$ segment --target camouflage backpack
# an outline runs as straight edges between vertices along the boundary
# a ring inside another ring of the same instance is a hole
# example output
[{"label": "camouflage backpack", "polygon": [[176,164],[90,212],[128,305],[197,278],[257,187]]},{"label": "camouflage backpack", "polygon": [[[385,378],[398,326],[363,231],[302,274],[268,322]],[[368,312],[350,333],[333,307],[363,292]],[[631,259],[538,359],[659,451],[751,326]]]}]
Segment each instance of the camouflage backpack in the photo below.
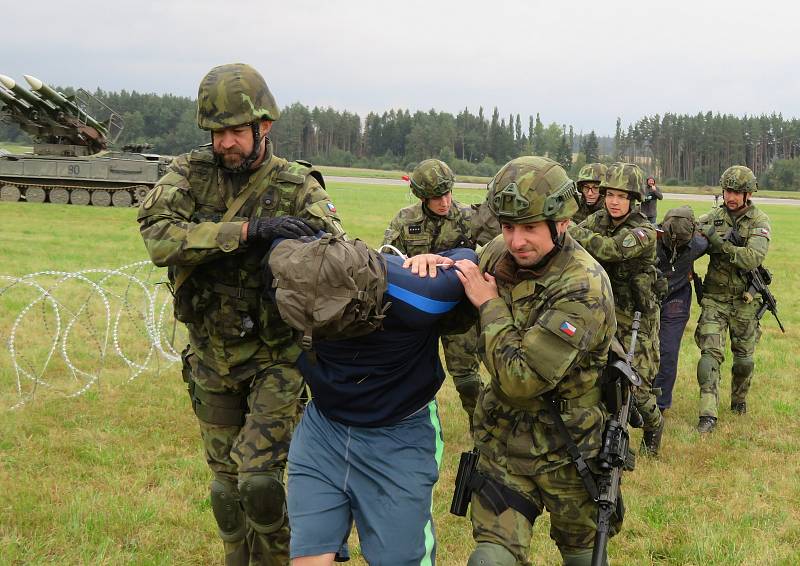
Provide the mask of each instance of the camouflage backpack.
[{"label": "camouflage backpack", "polygon": [[285,240],[277,244],[269,254],[268,264],[274,278],[272,286],[275,293],[275,302],[282,319],[291,327],[302,332],[301,347],[307,351],[312,347],[312,339],[336,340],[362,336],[380,328],[390,303],[384,304],[383,299],[388,286],[386,263],[379,253],[371,249],[359,239],[349,241],[327,234],[319,240],[299,239]]},{"label": "camouflage backpack", "polygon": [[484,246],[502,232],[501,227],[496,215],[490,209],[486,200],[481,203],[471,205],[473,212],[470,218],[470,236],[478,246]]}]

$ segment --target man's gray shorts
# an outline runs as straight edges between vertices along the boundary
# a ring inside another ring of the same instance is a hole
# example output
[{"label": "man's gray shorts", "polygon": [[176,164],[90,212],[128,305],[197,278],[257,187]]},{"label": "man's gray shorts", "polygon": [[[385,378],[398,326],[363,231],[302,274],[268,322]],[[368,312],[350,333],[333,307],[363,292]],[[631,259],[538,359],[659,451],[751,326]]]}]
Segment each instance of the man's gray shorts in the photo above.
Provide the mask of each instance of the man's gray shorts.
[{"label": "man's gray shorts", "polygon": [[431,509],[432,489],[438,478],[443,445],[436,401],[432,402],[395,425],[373,428],[348,426],[329,419],[317,410],[313,402],[309,403],[292,439],[288,462],[288,508],[291,531],[290,554],[292,558],[338,552],[347,539],[353,519],[358,530],[362,555],[371,564],[434,564],[435,544]]}]

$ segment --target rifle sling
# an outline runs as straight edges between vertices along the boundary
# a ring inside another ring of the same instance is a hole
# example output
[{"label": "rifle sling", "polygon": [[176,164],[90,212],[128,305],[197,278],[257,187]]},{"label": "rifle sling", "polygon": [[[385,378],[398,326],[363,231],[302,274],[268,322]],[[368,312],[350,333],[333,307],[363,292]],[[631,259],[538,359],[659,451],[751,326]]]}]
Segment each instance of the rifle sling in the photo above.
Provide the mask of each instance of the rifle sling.
[{"label": "rifle sling", "polygon": [[[250,196],[259,191],[259,195],[270,186],[270,182],[260,183],[249,183],[233,200],[226,203],[227,209],[219,222],[229,222],[239,211],[249,198]],[[180,288],[186,281],[193,272],[197,265],[186,266],[178,273],[173,288],[173,296],[177,293]],[[266,173],[265,178],[268,178],[281,161],[279,161]]]},{"label": "rifle sling", "polygon": [[545,404],[549,413],[555,422],[556,427],[564,439],[567,451],[577,470],[589,494],[596,503],[599,499],[599,491],[595,480],[583,456],[571,436],[561,416],[559,409],[559,401],[555,396],[554,392],[551,391],[542,395],[547,402]]}]

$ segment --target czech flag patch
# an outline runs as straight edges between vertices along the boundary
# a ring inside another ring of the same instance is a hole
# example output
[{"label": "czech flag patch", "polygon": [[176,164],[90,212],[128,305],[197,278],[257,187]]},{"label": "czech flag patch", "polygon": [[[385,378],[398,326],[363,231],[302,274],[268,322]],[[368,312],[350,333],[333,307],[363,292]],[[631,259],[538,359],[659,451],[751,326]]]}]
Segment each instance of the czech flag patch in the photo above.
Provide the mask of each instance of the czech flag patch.
[{"label": "czech flag patch", "polygon": [[576,327],[571,324],[567,321],[565,321],[560,325],[560,330],[565,334],[569,336],[573,336],[577,330]]},{"label": "czech flag patch", "polygon": [[333,203],[329,202],[328,201],[327,206],[330,211],[330,212],[334,213],[336,212],[336,208]]}]

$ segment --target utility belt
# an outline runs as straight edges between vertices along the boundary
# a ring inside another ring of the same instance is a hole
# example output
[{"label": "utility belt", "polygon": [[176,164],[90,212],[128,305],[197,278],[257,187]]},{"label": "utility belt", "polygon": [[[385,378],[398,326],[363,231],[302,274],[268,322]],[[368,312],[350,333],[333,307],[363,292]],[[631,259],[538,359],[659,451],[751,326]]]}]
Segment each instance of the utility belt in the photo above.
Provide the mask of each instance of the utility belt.
[{"label": "utility belt", "polygon": [[742,297],[747,289],[747,284],[745,281],[733,282],[727,284],[714,281],[709,282],[707,277],[704,283],[704,294],[711,295],[721,295],[735,297]]},{"label": "utility belt", "polygon": [[[507,509],[511,508],[522,514],[532,525],[542,510],[521,494],[498,481],[489,477],[477,470],[479,455],[477,449],[462,453],[456,479],[456,484],[450,511],[454,515],[465,516],[472,494],[477,492],[498,516]],[[528,407],[524,410],[536,410],[537,406],[544,409],[549,413],[565,443],[567,451],[586,489],[593,501],[599,501],[599,490],[597,482],[587,463],[568,430],[561,415],[573,408],[579,407],[586,408],[596,406],[600,403],[601,395],[599,388],[593,388],[580,397],[572,399],[559,399],[554,392],[550,392],[534,400],[534,408]]]},{"label": "utility belt", "polygon": [[593,387],[578,397],[567,399],[559,398],[554,396],[552,400],[548,400],[545,396],[537,397],[523,403],[519,403],[512,400],[505,395],[498,384],[492,381],[491,385],[493,392],[497,398],[505,404],[522,411],[529,412],[549,411],[554,402],[558,414],[564,414],[574,409],[581,408],[590,408],[599,405],[601,400],[601,390],[597,387]]}]

